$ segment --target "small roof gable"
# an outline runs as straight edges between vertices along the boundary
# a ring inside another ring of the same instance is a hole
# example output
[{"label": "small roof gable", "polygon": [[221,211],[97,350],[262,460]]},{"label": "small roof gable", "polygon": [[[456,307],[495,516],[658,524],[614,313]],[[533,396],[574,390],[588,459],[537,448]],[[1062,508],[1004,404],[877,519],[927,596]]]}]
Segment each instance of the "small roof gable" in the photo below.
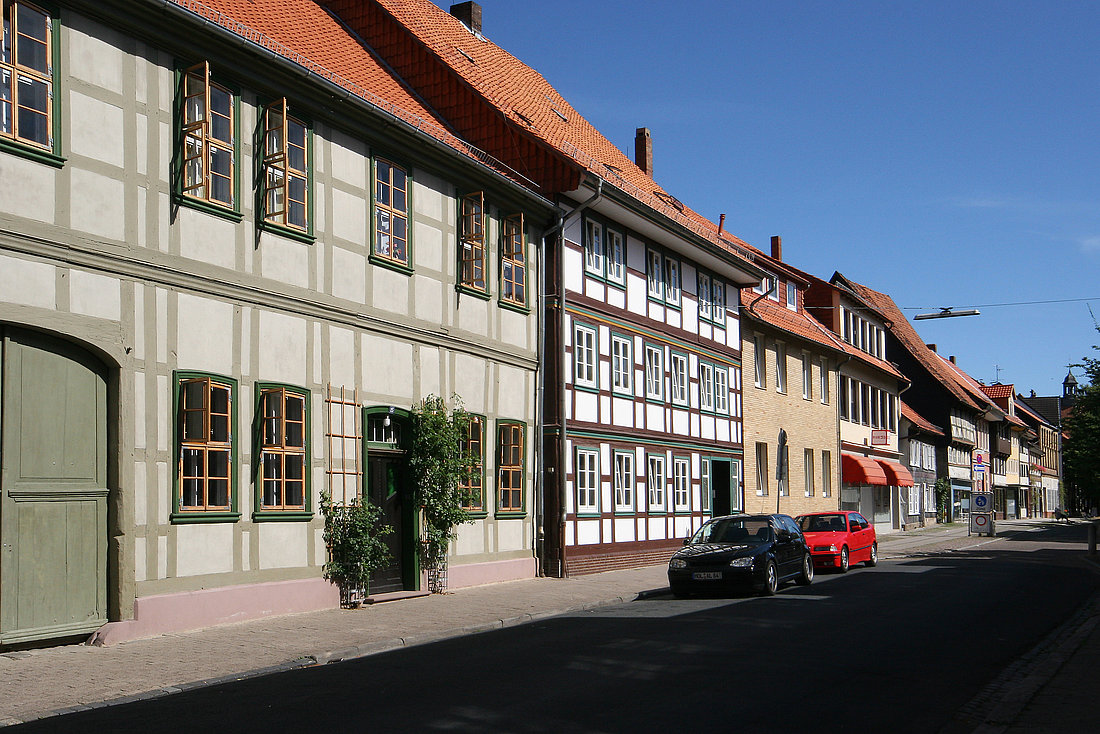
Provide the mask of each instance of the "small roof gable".
[{"label": "small roof gable", "polygon": [[945,432],[940,428],[922,416],[904,401],[901,401],[901,412],[903,417],[909,421],[923,432],[942,436]]}]

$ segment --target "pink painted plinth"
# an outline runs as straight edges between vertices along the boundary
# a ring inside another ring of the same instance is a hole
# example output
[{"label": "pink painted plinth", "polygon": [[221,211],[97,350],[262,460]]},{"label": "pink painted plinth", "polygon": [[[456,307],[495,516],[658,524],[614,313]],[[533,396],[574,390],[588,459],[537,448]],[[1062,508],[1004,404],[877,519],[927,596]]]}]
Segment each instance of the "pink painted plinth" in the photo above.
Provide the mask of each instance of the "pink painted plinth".
[{"label": "pink painted plinth", "polygon": [[128,640],[277,615],[339,608],[339,589],[324,579],[317,578],[234,586],[144,597],[135,600],[134,619],[105,624],[88,640],[91,645],[109,645]]},{"label": "pink painted plinth", "polygon": [[526,558],[504,561],[496,561],[465,565],[449,566],[447,584],[448,589],[453,589],[516,580],[534,578],[537,571],[537,566],[534,558]]}]

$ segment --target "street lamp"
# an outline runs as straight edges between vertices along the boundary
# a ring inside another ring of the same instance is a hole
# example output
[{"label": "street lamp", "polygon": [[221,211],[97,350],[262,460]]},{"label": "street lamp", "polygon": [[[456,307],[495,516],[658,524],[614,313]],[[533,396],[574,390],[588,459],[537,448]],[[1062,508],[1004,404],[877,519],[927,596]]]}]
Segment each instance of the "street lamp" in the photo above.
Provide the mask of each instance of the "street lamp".
[{"label": "street lamp", "polygon": [[966,309],[958,311],[953,310],[952,307],[941,308],[939,313],[932,313],[918,314],[913,317],[914,320],[920,320],[967,316],[973,316],[980,315],[980,311],[976,309]]}]

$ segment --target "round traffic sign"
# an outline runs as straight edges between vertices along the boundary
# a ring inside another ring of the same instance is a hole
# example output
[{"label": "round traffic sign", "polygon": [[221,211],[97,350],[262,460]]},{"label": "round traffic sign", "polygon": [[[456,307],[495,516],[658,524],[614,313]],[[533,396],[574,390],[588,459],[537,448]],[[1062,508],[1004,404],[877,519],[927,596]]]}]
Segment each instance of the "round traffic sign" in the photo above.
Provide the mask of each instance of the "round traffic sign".
[{"label": "round traffic sign", "polygon": [[975,510],[984,511],[989,509],[990,498],[986,495],[978,494],[973,497]]},{"label": "round traffic sign", "polygon": [[987,529],[989,522],[989,517],[985,515],[975,515],[974,520],[974,524],[977,529],[982,530]]}]

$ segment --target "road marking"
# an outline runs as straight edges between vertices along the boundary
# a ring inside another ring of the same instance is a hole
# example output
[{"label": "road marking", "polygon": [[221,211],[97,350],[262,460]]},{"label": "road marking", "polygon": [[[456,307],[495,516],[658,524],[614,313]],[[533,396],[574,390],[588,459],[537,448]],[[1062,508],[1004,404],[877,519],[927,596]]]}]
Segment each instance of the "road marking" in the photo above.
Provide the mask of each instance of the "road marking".
[{"label": "road marking", "polygon": [[972,545],[961,547],[956,550],[965,550],[979,547],[1004,539],[1002,538],[993,538],[993,539]]}]

